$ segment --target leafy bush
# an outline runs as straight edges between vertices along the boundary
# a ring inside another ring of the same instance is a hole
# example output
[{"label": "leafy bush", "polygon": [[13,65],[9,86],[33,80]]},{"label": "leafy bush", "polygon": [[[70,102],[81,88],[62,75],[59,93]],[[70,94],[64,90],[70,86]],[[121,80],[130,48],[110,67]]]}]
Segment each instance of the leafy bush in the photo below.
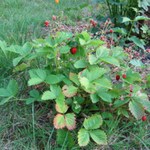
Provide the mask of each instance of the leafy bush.
[{"label": "leafy bush", "polygon": [[[13,61],[13,65],[17,68],[17,71],[21,71],[27,68],[29,75],[28,81],[29,91],[29,97],[25,99],[27,104],[34,103],[35,101],[39,102],[50,103],[56,115],[55,116],[53,121],[54,127],[58,130],[57,135],[57,140],[58,144],[63,144],[61,139],[67,136],[67,147],[73,147],[74,143],[71,130],[78,130],[77,136],[78,138],[78,144],[81,146],[85,146],[89,143],[91,139],[99,145],[103,145],[107,144],[107,134],[102,129],[103,122],[108,112],[113,114],[113,115],[125,117],[129,119],[132,118],[131,114],[138,120],[146,121],[146,112],[150,112],[150,102],[146,93],[144,90],[149,87],[150,79],[148,75],[144,80],[139,73],[132,70],[128,65],[129,61],[128,55],[123,50],[121,47],[115,47],[107,48],[104,42],[98,39],[91,39],[91,36],[87,32],[83,32],[74,36],[70,33],[59,32],[54,36],[49,37],[46,39],[40,39],[36,40],[31,43],[27,43],[23,46],[21,51],[10,48],[8,50],[18,55]],[[18,87],[16,81],[12,80],[6,88],[0,88],[0,93],[5,93],[0,95],[2,97],[1,104],[5,103],[16,96]],[[14,89],[12,85],[16,85]]]}]

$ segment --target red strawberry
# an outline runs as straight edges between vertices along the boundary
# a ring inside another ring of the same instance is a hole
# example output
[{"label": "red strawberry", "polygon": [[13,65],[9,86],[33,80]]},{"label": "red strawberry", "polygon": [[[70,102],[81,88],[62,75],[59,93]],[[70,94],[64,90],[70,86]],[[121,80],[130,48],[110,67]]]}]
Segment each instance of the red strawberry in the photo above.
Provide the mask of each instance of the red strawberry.
[{"label": "red strawberry", "polygon": [[142,116],[142,121],[146,121],[147,119],[147,117],[146,116]]},{"label": "red strawberry", "polygon": [[97,25],[97,22],[93,20],[90,20],[91,25],[94,27],[98,26]]},{"label": "red strawberry", "polygon": [[116,80],[119,81],[120,77],[120,75],[116,75]]},{"label": "red strawberry", "polygon": [[45,27],[48,27],[49,25],[49,21],[45,21],[44,23]]},{"label": "red strawberry", "polygon": [[150,48],[146,49],[146,52],[149,53],[150,53]]},{"label": "red strawberry", "polygon": [[122,77],[123,78],[125,79],[126,78],[126,74],[123,74]]},{"label": "red strawberry", "polygon": [[76,54],[77,50],[77,48],[76,47],[72,47],[70,50],[71,54]]},{"label": "red strawberry", "polygon": [[113,30],[111,28],[109,32],[112,33],[113,33]]},{"label": "red strawberry", "polygon": [[132,88],[130,91],[131,92],[133,92]]}]

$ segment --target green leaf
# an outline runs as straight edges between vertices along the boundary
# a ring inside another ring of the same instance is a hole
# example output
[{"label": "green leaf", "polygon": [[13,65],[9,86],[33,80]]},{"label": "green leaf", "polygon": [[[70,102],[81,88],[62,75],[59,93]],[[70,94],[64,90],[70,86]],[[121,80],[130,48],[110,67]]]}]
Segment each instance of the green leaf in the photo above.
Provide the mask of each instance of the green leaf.
[{"label": "green leaf", "polygon": [[62,42],[67,40],[72,37],[73,34],[70,32],[57,32],[56,39],[55,39],[57,44],[62,43]]},{"label": "green leaf", "polygon": [[44,82],[44,81],[46,78],[46,71],[41,69],[34,69],[29,71],[30,77],[31,78],[28,82],[28,84],[29,86],[38,84]]},{"label": "green leaf", "polygon": [[134,21],[145,20],[150,20],[150,18],[149,18],[145,16],[137,16],[134,20]]},{"label": "green leaf", "polygon": [[60,113],[66,113],[68,109],[68,107],[64,102],[63,105],[59,106],[61,105],[57,104],[55,106],[56,111]]},{"label": "green leaf", "polygon": [[147,88],[150,88],[150,75],[149,73],[146,77],[146,82]]},{"label": "green leaf", "polygon": [[83,39],[79,38],[79,41],[81,45],[82,46],[86,44],[86,41]]},{"label": "green leaf", "polygon": [[64,130],[60,129],[58,131],[57,129],[57,134],[56,138],[57,144],[61,146],[61,148],[64,144],[66,146],[64,147],[69,147],[71,149],[75,144],[72,134],[67,130],[63,129]]},{"label": "green leaf", "polygon": [[104,57],[100,59],[100,60],[105,62],[119,67],[120,65],[119,61],[115,58],[113,57]]},{"label": "green leaf", "polygon": [[80,104],[79,106],[78,102],[77,104],[75,100],[74,102],[71,106],[71,107],[74,113],[75,112],[77,114],[79,114],[80,113],[82,108]]},{"label": "green leaf", "polygon": [[76,121],[75,114],[71,113],[67,113],[65,116],[65,118],[66,126],[68,130],[72,130],[76,128]]},{"label": "green leaf", "polygon": [[43,80],[39,78],[31,78],[33,79],[29,79],[28,84],[30,86],[39,84],[43,82]]},{"label": "green leaf", "polygon": [[78,133],[78,142],[79,146],[86,146],[89,142],[90,140],[88,131],[85,129],[80,129]]},{"label": "green leaf", "polygon": [[77,85],[79,86],[80,84],[78,77],[78,75],[74,73],[70,72],[69,75],[69,79]]},{"label": "green leaf", "polygon": [[4,88],[0,88],[0,96],[3,97],[7,97],[11,96],[11,94],[8,90]]},{"label": "green leaf", "polygon": [[69,98],[75,96],[77,94],[77,90],[78,90],[75,86],[71,85],[70,86],[64,85],[62,89],[62,91],[65,96]]},{"label": "green leaf", "polygon": [[90,39],[87,43],[87,45],[96,47],[101,45],[105,44],[105,42],[100,40],[95,39],[95,41],[93,38],[91,41]]},{"label": "green leaf", "polygon": [[17,66],[19,62],[23,59],[23,56],[20,56],[14,59],[13,60],[13,66]]},{"label": "green leaf", "polygon": [[87,65],[87,61],[84,59],[80,59],[82,60],[79,60],[74,63],[74,67],[78,69],[79,68],[85,68]]},{"label": "green leaf", "polygon": [[18,92],[18,85],[16,81],[17,80],[12,80],[14,79],[10,80],[8,84],[7,89],[11,95],[11,96],[15,96]]},{"label": "green leaf", "polygon": [[129,38],[130,41],[135,42],[133,43],[142,49],[145,50],[144,45],[145,45],[144,41],[140,39],[135,36],[131,36],[133,37]]},{"label": "green leaf", "polygon": [[70,47],[67,45],[60,48],[60,53],[65,54],[69,52],[71,47]]},{"label": "green leaf", "polygon": [[41,99],[44,100],[51,100],[56,98],[55,94],[53,92],[49,91],[45,91],[43,94]]},{"label": "green leaf", "polygon": [[122,23],[133,21],[131,19],[127,17],[123,17],[122,20],[123,18]]},{"label": "green leaf", "polygon": [[88,60],[91,65],[96,64],[97,64],[97,59],[95,55],[91,54],[88,55]]},{"label": "green leaf", "polygon": [[122,115],[128,118],[129,118],[129,114],[127,110],[122,108],[119,108],[117,113],[118,115]]},{"label": "green leaf", "polygon": [[109,49],[103,46],[99,48],[96,50],[96,56],[97,58],[108,57],[109,53]]},{"label": "green leaf", "polygon": [[137,67],[142,67],[144,65],[140,60],[136,59],[132,59],[129,63]]},{"label": "green leaf", "polygon": [[64,77],[63,75],[55,75],[51,74],[47,76],[45,80],[46,83],[51,84],[56,84],[62,81]]},{"label": "green leaf", "polygon": [[127,71],[126,75],[126,79],[123,79],[124,81],[130,84],[132,84],[137,81],[141,81],[141,77],[139,73],[137,72],[133,72],[131,69]]},{"label": "green leaf", "polygon": [[113,51],[112,57],[114,57],[121,60],[125,57],[125,54],[122,47],[116,47],[112,48],[112,53]]},{"label": "green leaf", "polygon": [[29,64],[23,63],[17,66],[13,69],[13,72],[17,72],[22,71],[29,67],[31,65],[28,63]]},{"label": "green leaf", "polygon": [[65,127],[65,119],[63,115],[61,114],[57,114],[54,119],[53,123],[55,128],[57,129],[61,129]]},{"label": "green leaf", "polygon": [[107,143],[107,137],[105,132],[101,130],[92,130],[94,131],[90,131],[90,135],[94,142],[95,142],[100,145],[106,145]]},{"label": "green leaf", "polygon": [[66,112],[68,109],[67,105],[65,103],[65,98],[62,92],[58,95],[60,96],[57,96],[56,101],[57,106],[58,106],[60,114],[61,113],[66,113]]},{"label": "green leaf", "polygon": [[81,34],[85,40],[85,41],[89,41],[90,40],[90,36],[89,33],[88,33],[84,31],[82,32],[81,33]]},{"label": "green leaf", "polygon": [[46,70],[40,69],[31,69],[33,70],[29,70],[30,78],[39,78],[44,81],[46,77]]},{"label": "green leaf", "polygon": [[106,69],[102,68],[101,68],[96,65],[97,66],[90,66],[92,67],[83,71],[83,75],[88,78],[90,82],[95,80],[99,78],[107,72]]},{"label": "green leaf", "polygon": [[132,114],[137,120],[142,118],[143,115],[144,117],[144,110],[141,104],[137,102],[134,100],[133,100],[129,102],[129,109]]},{"label": "green leaf", "polygon": [[26,56],[29,54],[30,54],[30,53],[32,49],[32,44],[28,42],[27,42],[21,47],[23,48],[19,51],[21,55]]},{"label": "green leaf", "polygon": [[150,1],[148,0],[142,0],[144,1],[139,1],[139,2],[138,6],[141,7],[146,11],[148,11],[148,9],[150,5]]},{"label": "green leaf", "polygon": [[103,121],[101,115],[95,114],[90,117],[84,120],[83,127],[84,125],[85,129],[89,130],[93,129],[97,129],[102,125]]},{"label": "green leaf", "polygon": [[99,98],[97,94],[90,94],[90,97],[92,101],[92,103],[97,103],[99,100]]},{"label": "green leaf", "polygon": [[147,94],[143,93],[142,94],[139,90],[138,92],[136,92],[133,98],[135,99],[133,100],[135,100],[141,104],[142,104],[143,108],[145,108],[146,111],[150,112],[150,101]]},{"label": "green leaf", "polygon": [[115,107],[113,108],[117,108],[129,102],[130,99],[126,99],[124,100],[117,100],[115,101],[113,106]]},{"label": "green leaf", "polygon": [[55,97],[58,97],[59,96],[61,92],[61,88],[59,86],[55,85],[50,85],[50,88],[53,93],[54,93]]},{"label": "green leaf", "polygon": [[118,33],[124,35],[124,36],[128,34],[127,33],[126,29],[117,27],[112,29],[115,31],[113,32]]},{"label": "green leaf", "polygon": [[98,79],[93,82],[95,85],[95,86],[100,87],[109,88],[107,89],[112,89],[112,85],[111,81],[104,77],[99,79]]},{"label": "green leaf", "polygon": [[110,103],[112,102],[112,100],[111,97],[112,99],[111,95],[106,92],[102,90],[98,90],[98,96],[104,101]]},{"label": "green leaf", "polygon": [[26,101],[26,103],[27,105],[32,103],[37,100],[34,98],[29,98],[25,99]]},{"label": "green leaf", "polygon": [[88,89],[90,87],[90,83],[88,79],[84,77],[80,77],[79,80],[82,86],[86,88],[84,89]]},{"label": "green leaf", "polygon": [[38,91],[34,89],[35,90],[31,90],[30,92],[30,96],[38,100],[40,97],[40,95]]}]

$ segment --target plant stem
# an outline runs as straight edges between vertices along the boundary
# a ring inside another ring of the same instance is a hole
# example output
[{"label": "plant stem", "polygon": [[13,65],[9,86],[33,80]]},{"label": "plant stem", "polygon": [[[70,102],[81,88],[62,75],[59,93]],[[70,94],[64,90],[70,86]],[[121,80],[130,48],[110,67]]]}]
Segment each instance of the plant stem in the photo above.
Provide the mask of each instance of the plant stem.
[{"label": "plant stem", "polygon": [[111,17],[112,13],[110,5],[108,0],[106,0],[106,1],[109,11]]},{"label": "plant stem", "polygon": [[33,133],[33,137],[34,147],[36,142],[35,135],[35,122],[34,109],[34,101],[32,104],[32,123]]}]

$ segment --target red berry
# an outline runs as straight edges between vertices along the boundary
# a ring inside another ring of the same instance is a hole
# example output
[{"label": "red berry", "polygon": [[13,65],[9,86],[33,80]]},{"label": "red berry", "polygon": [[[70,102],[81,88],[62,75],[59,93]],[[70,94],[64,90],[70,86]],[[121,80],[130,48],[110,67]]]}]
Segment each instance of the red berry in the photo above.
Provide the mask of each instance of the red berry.
[{"label": "red berry", "polygon": [[49,25],[49,21],[45,21],[44,23],[45,27],[48,27]]},{"label": "red berry", "polygon": [[116,80],[118,81],[120,79],[120,75],[116,75]]},{"label": "red berry", "polygon": [[72,54],[76,54],[77,50],[77,48],[76,47],[72,47],[70,50],[70,51]]},{"label": "red berry", "polygon": [[98,26],[97,25],[97,22],[93,20],[90,20],[91,25],[94,27]]},{"label": "red berry", "polygon": [[122,77],[123,78],[125,79],[126,78],[126,74],[123,74]]},{"label": "red berry", "polygon": [[142,116],[142,121],[146,121],[147,119],[147,117],[146,116]]},{"label": "red berry", "polygon": [[92,24],[94,22],[91,18],[90,23]]},{"label": "red berry", "polygon": [[134,86],[130,85],[130,92],[133,92],[133,87]]},{"label": "red berry", "polygon": [[113,33],[113,30],[111,28],[109,32],[112,33]]},{"label": "red berry", "polygon": [[150,48],[146,49],[146,52],[149,53],[150,53]]},{"label": "red berry", "polygon": [[54,22],[57,18],[54,14],[52,17],[52,18]]}]

